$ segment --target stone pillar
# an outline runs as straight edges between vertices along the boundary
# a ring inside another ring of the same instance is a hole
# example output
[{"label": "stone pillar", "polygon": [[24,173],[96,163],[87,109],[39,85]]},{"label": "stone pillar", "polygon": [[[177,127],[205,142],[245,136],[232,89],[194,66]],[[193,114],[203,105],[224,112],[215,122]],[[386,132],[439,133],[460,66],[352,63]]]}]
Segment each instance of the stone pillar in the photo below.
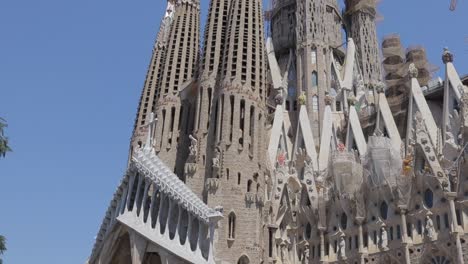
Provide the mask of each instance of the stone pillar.
[{"label": "stone pillar", "polygon": [[144,257],[146,250],[147,244],[148,244],[146,239],[137,233],[132,231],[131,233],[130,231],[130,241],[132,264],[142,264],[144,259]]},{"label": "stone pillar", "polygon": [[400,205],[398,207],[400,211],[402,227],[402,239],[404,247],[405,261],[406,264],[410,264],[411,262],[410,258],[409,247],[408,248],[409,243],[407,233],[407,224],[406,220],[407,206],[405,205]]},{"label": "stone pillar", "polygon": [[363,230],[363,226],[362,226],[364,219],[363,217],[356,217],[356,221],[358,225],[358,250],[360,257],[360,263],[363,264],[365,263],[365,259],[364,257],[367,252],[366,251],[364,247]]},{"label": "stone pillar", "polygon": [[[408,151],[409,150],[410,140],[412,132],[412,126],[414,121],[413,118],[413,101],[412,84],[410,84],[409,92],[409,96],[408,98],[409,102],[407,114],[407,129],[405,143],[405,152],[406,156],[410,154]],[[418,72],[413,69],[409,71],[410,77],[410,78],[414,79],[418,77]]]},{"label": "stone pillar", "polygon": [[457,263],[460,264],[464,264],[463,254],[462,247],[460,239],[459,231],[456,214],[455,204],[454,201],[458,193],[454,192],[449,192],[445,194],[449,202],[451,214],[451,223],[452,227],[451,229],[452,235],[453,235],[456,242],[457,254]]},{"label": "stone pillar", "polygon": [[449,121],[449,116],[450,100],[454,100],[450,97],[450,80],[449,80],[447,64],[453,62],[453,56],[447,48],[445,48],[442,56],[442,60],[445,66],[445,73],[444,92],[443,103],[442,124],[442,142],[446,142],[447,139],[446,136],[447,125]]}]

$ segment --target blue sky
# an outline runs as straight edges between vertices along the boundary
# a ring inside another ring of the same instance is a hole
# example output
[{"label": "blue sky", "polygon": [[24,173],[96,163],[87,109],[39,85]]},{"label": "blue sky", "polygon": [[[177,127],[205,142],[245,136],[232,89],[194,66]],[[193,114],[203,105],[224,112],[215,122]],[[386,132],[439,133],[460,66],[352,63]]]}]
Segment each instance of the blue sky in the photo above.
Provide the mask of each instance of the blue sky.
[{"label": "blue sky", "polygon": [[[9,121],[8,131],[14,151],[0,161],[0,233],[8,238],[8,250],[4,258],[6,264],[37,263],[57,264],[70,263],[83,263],[90,253],[94,238],[111,197],[125,169],[129,141],[138,102],[158,25],[165,6],[164,1],[150,0],[129,1],[119,0],[40,0],[5,0],[0,2],[0,115]],[[468,0],[460,0],[457,12],[448,12],[449,0],[383,0],[380,5],[380,12],[385,18],[379,25],[379,36],[399,32],[405,45],[422,44],[426,47],[432,64],[442,66],[440,57],[443,47],[448,46],[455,55],[455,65],[460,73],[468,73]],[[207,1],[202,5],[206,9]]]}]

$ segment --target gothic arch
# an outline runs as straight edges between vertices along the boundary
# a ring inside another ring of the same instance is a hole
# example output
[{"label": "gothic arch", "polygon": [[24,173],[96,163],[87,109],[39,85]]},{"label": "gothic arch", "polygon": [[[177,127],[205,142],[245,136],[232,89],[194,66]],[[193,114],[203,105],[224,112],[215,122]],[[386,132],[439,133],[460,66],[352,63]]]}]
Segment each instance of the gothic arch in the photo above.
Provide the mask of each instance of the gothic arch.
[{"label": "gothic arch", "polygon": [[240,257],[237,263],[238,264],[250,264],[250,262],[249,258],[245,255],[244,255]]},{"label": "gothic arch", "polygon": [[235,239],[236,223],[236,216],[234,212],[231,212],[228,217],[228,239]]}]

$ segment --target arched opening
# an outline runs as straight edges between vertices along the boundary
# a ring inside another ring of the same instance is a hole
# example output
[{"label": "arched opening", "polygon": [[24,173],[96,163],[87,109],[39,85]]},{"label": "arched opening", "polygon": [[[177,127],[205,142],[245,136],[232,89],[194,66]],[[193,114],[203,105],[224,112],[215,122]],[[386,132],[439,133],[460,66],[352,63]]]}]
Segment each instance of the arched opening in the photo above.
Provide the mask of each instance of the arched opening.
[{"label": "arched opening", "polygon": [[384,200],[381,204],[380,208],[380,212],[382,219],[386,220],[388,217],[388,206],[386,202]]},{"label": "arched opening", "polygon": [[210,242],[209,237],[208,226],[204,224],[201,224],[200,229],[201,234],[200,235],[199,247],[201,251],[202,255],[202,257],[208,260],[208,258],[210,247]]},{"label": "arched opening", "polygon": [[238,261],[237,263],[240,264],[249,264],[250,262],[249,258],[247,256],[243,255]]},{"label": "arched opening", "polygon": [[305,237],[308,241],[311,237],[311,233],[312,229],[310,223],[307,223],[305,231]]},{"label": "arched opening", "polygon": [[228,239],[235,239],[235,233],[236,221],[236,217],[234,212],[232,212],[229,214],[228,221]]},{"label": "arched opening", "polygon": [[317,87],[318,85],[318,76],[316,71],[313,71],[312,74],[312,87]]},{"label": "arched opening", "polygon": [[179,208],[176,204],[172,209],[171,214],[169,217],[169,236],[171,240],[174,239],[176,230],[178,224],[179,214]]},{"label": "arched opening", "polygon": [[252,182],[252,180],[248,180],[247,185],[247,192],[251,192]]},{"label": "arched opening", "polygon": [[194,251],[196,250],[197,246],[199,230],[199,222],[197,218],[194,218],[192,223],[192,227],[189,239],[190,245],[191,250]]},{"label": "arched opening", "polygon": [[433,193],[431,189],[426,189],[425,193],[424,194],[424,199],[425,203],[428,208],[432,208],[433,206]]},{"label": "arched opening", "polygon": [[[152,205],[150,215],[151,213],[151,222],[152,228],[155,228],[158,216],[159,216],[160,203],[161,195],[159,191],[155,190],[153,194],[152,201]],[[156,188],[155,184],[154,186],[153,184],[154,188]]]},{"label": "arched opening", "polygon": [[125,233],[119,237],[116,243],[116,246],[114,252],[115,252],[113,256],[112,257],[110,264],[123,264],[132,263],[131,254],[130,238],[128,233]]},{"label": "arched opening", "polygon": [[179,235],[179,240],[181,245],[184,245],[186,241],[188,228],[188,214],[186,210],[182,210],[180,221],[179,230],[178,229]]},{"label": "arched opening", "polygon": [[147,187],[145,182],[145,178],[143,176],[139,185],[140,185],[140,187],[137,192],[138,196],[136,199],[137,213],[138,217],[140,214],[140,213],[144,199],[143,195],[145,194],[145,188]]},{"label": "arched opening", "polygon": [[150,185],[146,188],[148,188],[146,191],[146,195],[143,200],[143,218],[145,223],[146,223],[150,212],[151,200],[151,191],[152,193],[154,187],[151,186],[153,185]]},{"label": "arched opening", "polygon": [[128,205],[128,210],[131,211],[133,210],[134,205],[136,197],[136,194],[137,192],[140,179],[140,176],[138,172],[135,176],[133,183],[133,185],[129,191],[130,192],[129,195],[130,197]]},{"label": "arched opening", "polygon": [[160,214],[160,233],[163,234],[164,234],[165,230],[166,230],[167,220],[169,212],[169,199],[167,196],[163,201],[163,202]]},{"label": "arched opening", "polygon": [[341,226],[343,230],[346,230],[347,227],[347,223],[348,219],[346,213],[343,212],[341,216]]}]

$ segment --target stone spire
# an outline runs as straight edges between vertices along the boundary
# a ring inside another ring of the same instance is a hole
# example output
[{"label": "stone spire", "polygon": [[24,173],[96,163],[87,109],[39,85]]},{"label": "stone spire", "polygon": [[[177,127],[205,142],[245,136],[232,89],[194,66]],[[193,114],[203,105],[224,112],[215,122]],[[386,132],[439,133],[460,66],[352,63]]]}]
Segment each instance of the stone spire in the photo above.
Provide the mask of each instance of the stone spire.
[{"label": "stone spire", "polygon": [[210,3],[208,16],[204,34],[203,57],[201,61],[196,103],[196,114],[194,119],[195,125],[195,132],[200,150],[200,154],[195,157],[195,164],[197,164],[197,172],[186,178],[186,182],[195,193],[201,197],[203,194],[205,178],[210,171],[206,172],[205,165],[207,157],[210,153],[207,148],[212,149],[208,144],[208,131],[213,128],[209,126],[211,122],[215,88],[221,66],[222,57],[224,52],[227,22],[228,18],[229,0],[211,0]]},{"label": "stone spire", "polygon": [[[230,0],[227,15],[223,56],[217,61],[221,62],[217,85],[213,87],[213,98],[210,116],[210,126],[206,151],[206,186],[205,193],[208,205],[221,205],[224,209],[224,218],[220,228],[217,244],[217,251],[224,261],[236,264],[241,257],[245,248],[257,248],[262,241],[259,235],[261,227],[261,206],[257,201],[257,197],[263,196],[264,174],[266,168],[264,160],[264,145],[265,101],[266,93],[265,89],[266,77],[264,27],[262,0],[245,1],[241,0]],[[258,249],[248,254],[250,259],[260,259],[261,253]],[[204,70],[210,72],[209,48],[208,47]],[[213,26],[209,20],[208,31]],[[206,125],[202,122],[200,126]]]},{"label": "stone spire", "polygon": [[377,0],[346,0],[346,14],[348,34],[349,37],[353,38],[357,48],[358,54],[358,62],[365,85],[372,84],[374,85],[382,81],[382,66],[380,60],[379,47],[376,29],[376,12]]},{"label": "stone spire", "polygon": [[[181,177],[183,173],[183,157],[187,155],[182,153],[178,156],[178,152],[188,152],[183,148],[179,148],[181,137],[186,138],[185,133],[189,131],[189,124],[191,103],[182,99],[181,94],[183,90],[187,88],[195,76],[199,55],[199,28],[200,6],[199,1],[195,0],[189,1],[168,1],[168,6],[155,47],[152,63],[149,70],[143,95],[140,105],[141,118],[154,111],[158,120],[153,141],[153,146],[161,159]],[[142,125],[144,121],[137,121],[138,125]]]},{"label": "stone spire", "polygon": [[303,1],[297,1],[296,14],[296,37],[297,41],[296,45],[297,85],[297,94],[306,93],[307,101],[306,105],[309,118],[311,122],[314,136],[316,138],[315,142],[320,142],[319,139],[324,115],[326,93],[330,92],[330,88],[336,88],[332,84],[331,54],[338,50],[342,43],[342,21],[341,12],[336,0],[307,0]]},{"label": "stone spire", "polygon": [[135,119],[134,131],[132,137],[131,148],[139,148],[143,146],[145,142],[146,135],[148,132],[148,127],[145,123],[149,120],[150,114],[154,112],[158,95],[160,92],[160,83],[157,81],[160,76],[164,64],[164,60],[167,48],[167,43],[174,16],[175,6],[173,2],[168,0],[165,14],[160,24],[160,27],[153,49],[152,57],[148,69],[144,85],[140,99],[136,120]]}]

